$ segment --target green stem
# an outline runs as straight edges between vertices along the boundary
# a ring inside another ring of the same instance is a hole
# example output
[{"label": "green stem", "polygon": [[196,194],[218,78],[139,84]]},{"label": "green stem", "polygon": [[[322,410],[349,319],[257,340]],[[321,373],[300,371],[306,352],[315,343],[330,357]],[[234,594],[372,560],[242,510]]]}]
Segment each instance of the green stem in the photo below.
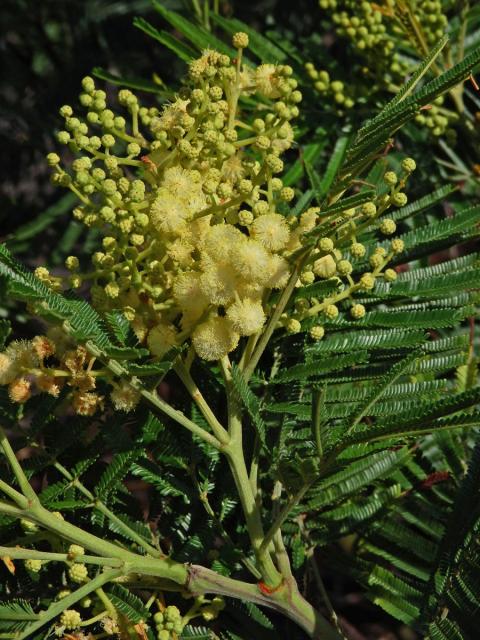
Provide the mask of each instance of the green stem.
[{"label": "green stem", "polygon": [[264,533],[259,510],[251,487],[242,449],[238,445],[233,448],[226,449],[226,454],[240,499],[250,539],[256,558],[258,566],[262,574],[264,580],[269,586],[276,587],[281,583],[282,577],[274,565],[269,552],[265,553],[260,551],[264,537]]},{"label": "green stem", "polygon": [[0,425],[0,445],[17,480],[19,486],[25,498],[32,502],[38,502],[37,496],[30,484],[19,463],[2,427]]},{"label": "green stem", "polygon": [[164,557],[163,553],[149,544],[140,536],[120,519],[100,500],[93,494],[76,478],[58,462],[54,462],[54,467],[66,478],[70,481],[75,488],[76,488],[93,503],[93,507],[103,514],[131,539],[138,544],[154,557]]},{"label": "green stem", "polygon": [[273,540],[278,531],[280,531],[283,524],[288,517],[292,510],[301,500],[310,487],[310,483],[302,486],[300,490],[293,496],[287,502],[279,513],[271,527],[264,538],[260,548],[260,553],[264,553],[267,551],[270,544]]},{"label": "green stem", "polygon": [[175,409],[170,405],[159,397],[156,393],[146,390],[138,379],[130,377],[128,371],[118,362],[111,359],[103,352],[91,341],[87,341],[85,345],[89,352],[96,357],[98,357],[112,373],[122,378],[135,389],[151,404],[179,424],[183,426],[219,451],[224,446],[218,439],[188,418],[181,412]]},{"label": "green stem", "polygon": [[243,373],[245,380],[248,381],[255,369],[266,347],[281,316],[287,304],[294,289],[303,265],[305,259],[309,252],[299,259],[291,275],[288,283],[273,313],[270,318],[266,327],[260,338],[254,351],[250,359],[246,364]]},{"label": "green stem", "polygon": [[[6,547],[0,546],[0,557],[8,556],[9,558],[23,560],[32,559],[41,560],[47,562],[67,562],[71,561],[71,557],[67,554],[42,551],[16,547]],[[85,555],[75,556],[75,563],[89,564],[101,566],[105,566],[115,568],[119,568],[124,565],[124,561],[117,558],[107,558]]]},{"label": "green stem", "polygon": [[190,565],[189,570],[188,589],[194,594],[208,593],[232,597],[270,608],[289,618],[305,630],[309,637],[313,640],[339,640],[342,636],[303,598],[293,580],[285,580],[276,590],[269,594],[262,592],[257,586],[234,580],[197,565]]},{"label": "green stem", "polygon": [[181,380],[204,417],[210,426],[217,439],[223,444],[227,444],[230,438],[228,433],[220,423],[198,388],[190,373],[181,360],[179,360],[174,366],[175,371]]},{"label": "green stem", "polygon": [[0,480],[0,492],[2,492],[10,498],[21,508],[28,508],[28,501],[22,494],[17,491],[12,487],[2,480]]}]

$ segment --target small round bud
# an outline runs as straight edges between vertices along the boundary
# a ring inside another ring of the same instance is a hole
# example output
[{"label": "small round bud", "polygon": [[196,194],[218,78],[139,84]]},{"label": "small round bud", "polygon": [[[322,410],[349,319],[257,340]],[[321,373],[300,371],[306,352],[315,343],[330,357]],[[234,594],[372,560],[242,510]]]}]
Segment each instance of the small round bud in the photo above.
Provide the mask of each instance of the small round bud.
[{"label": "small round bud", "polygon": [[352,264],[347,260],[340,260],[337,264],[337,270],[340,276],[346,276],[351,274],[353,270]]},{"label": "small round bud", "polygon": [[232,39],[232,43],[234,47],[238,49],[242,49],[248,47],[249,43],[249,38],[247,34],[243,32],[238,32],[233,35]]},{"label": "small round bud", "polygon": [[402,192],[398,192],[392,196],[392,201],[394,205],[398,207],[402,207],[406,205],[408,201],[407,195],[406,194]]},{"label": "small round bud", "polygon": [[78,563],[74,563],[69,567],[68,572],[69,577],[72,582],[79,583],[83,583],[88,577],[88,571],[87,567],[83,564]]},{"label": "small round bud", "polygon": [[376,269],[381,267],[383,264],[384,259],[383,258],[380,254],[376,253],[375,253],[369,258],[369,262],[372,268]]},{"label": "small round bud", "polygon": [[295,196],[295,193],[293,188],[289,187],[283,187],[280,192],[280,197],[284,202],[288,202],[292,201]]},{"label": "small round bud", "polygon": [[60,157],[55,153],[49,153],[47,156],[47,162],[49,166],[53,167],[59,164],[60,162]]},{"label": "small round bud", "polygon": [[311,328],[309,332],[311,338],[316,341],[320,340],[324,337],[325,333],[324,327],[317,325]]},{"label": "small round bud", "polygon": [[416,163],[414,159],[410,158],[405,158],[402,162],[402,168],[408,173],[412,173],[416,168]]},{"label": "small round bud", "polygon": [[361,304],[355,304],[351,307],[350,312],[351,316],[355,319],[360,319],[365,316],[366,311],[365,307]]},{"label": "small round bud", "polygon": [[388,235],[389,235],[393,234],[396,230],[396,226],[395,222],[391,219],[384,219],[381,224],[380,226],[380,230],[383,234]]},{"label": "small round bud", "polygon": [[385,270],[384,274],[384,278],[386,282],[392,282],[396,280],[397,278],[397,274],[395,270],[391,268]]},{"label": "small round bud", "polygon": [[404,241],[399,238],[396,238],[392,240],[391,244],[391,248],[393,252],[393,253],[398,254],[403,252],[404,250]]},{"label": "small round bud", "polygon": [[74,544],[71,544],[68,550],[68,555],[72,558],[85,555],[85,550],[82,546]]},{"label": "small round bud", "polygon": [[36,559],[27,559],[24,563],[26,569],[33,573],[39,573],[43,564],[42,560]]},{"label": "small round bud", "polygon": [[384,179],[385,184],[386,184],[391,187],[395,186],[398,182],[398,178],[394,171],[389,171],[387,172],[386,172],[383,179]]},{"label": "small round bud", "polygon": [[243,226],[247,226],[253,223],[254,219],[254,216],[252,212],[247,210],[240,210],[238,213],[238,218],[239,224]]},{"label": "small round bud", "polygon": [[247,195],[251,193],[253,189],[253,185],[250,179],[241,179],[238,185],[238,189],[241,195]]},{"label": "small round bud", "polygon": [[65,261],[65,265],[68,270],[73,271],[79,268],[79,261],[77,257],[75,256],[68,256]]},{"label": "small round bud", "polygon": [[338,307],[333,304],[329,304],[324,311],[325,315],[329,320],[333,320],[338,316],[339,312]]},{"label": "small round bud", "polygon": [[110,148],[114,146],[115,144],[115,139],[113,135],[109,134],[104,134],[101,139],[102,143],[106,148]]},{"label": "small round bud", "polygon": [[66,131],[61,131],[57,133],[57,139],[60,144],[68,144],[71,139],[71,138],[70,134]]},{"label": "small round bud", "polygon": [[302,284],[307,285],[312,284],[315,280],[315,275],[313,271],[309,270],[302,272],[300,276],[300,280]]},{"label": "small round bud", "polygon": [[369,290],[373,288],[375,284],[375,278],[372,273],[368,273],[363,274],[361,278],[359,283],[362,289],[364,289]]},{"label": "small round bud", "polygon": [[291,334],[295,334],[301,331],[301,323],[296,319],[292,318],[288,320],[286,327],[287,331]]},{"label": "small round bud", "polygon": [[377,211],[376,206],[373,202],[366,202],[361,208],[361,213],[368,217],[373,217],[375,216]]},{"label": "small round bud", "polygon": [[331,239],[327,237],[324,237],[319,240],[318,244],[318,248],[322,251],[326,253],[333,251],[334,247],[334,243]]},{"label": "small round bud", "polygon": [[141,153],[141,148],[139,144],[135,142],[132,142],[128,144],[127,149],[127,153],[128,155],[137,156]]},{"label": "small round bud", "polygon": [[68,609],[64,611],[60,617],[60,624],[67,629],[73,629],[78,628],[82,621],[81,614],[77,611],[72,609]]},{"label": "small round bud", "polygon": [[360,243],[356,242],[351,245],[350,250],[351,253],[353,257],[357,258],[361,258],[365,256],[366,250],[365,246]]},{"label": "small round bud", "polygon": [[81,84],[83,89],[86,93],[91,94],[95,91],[95,86],[94,79],[89,76],[85,76],[82,80]]}]

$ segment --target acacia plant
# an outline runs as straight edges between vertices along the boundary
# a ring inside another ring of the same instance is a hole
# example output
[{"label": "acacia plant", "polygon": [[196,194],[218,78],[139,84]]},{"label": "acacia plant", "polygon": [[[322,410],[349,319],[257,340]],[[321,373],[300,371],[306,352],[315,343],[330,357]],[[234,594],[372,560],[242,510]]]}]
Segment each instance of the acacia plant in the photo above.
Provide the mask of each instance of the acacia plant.
[{"label": "acacia plant", "polygon": [[[479,582],[474,546],[480,520],[474,489],[480,470],[479,450],[471,457],[478,420],[473,345],[461,322],[473,316],[480,274],[477,254],[468,252],[433,266],[424,266],[422,257],[478,236],[479,207],[456,207],[452,216],[430,222],[424,213],[446,196],[444,189],[409,203],[407,192],[414,181],[417,160],[388,153],[394,133],[435,99],[464,82],[480,59],[478,50],[430,82],[418,85],[447,44],[442,38],[395,97],[354,134],[340,137],[322,174],[302,158],[292,165],[295,126],[303,98],[290,65],[244,60],[250,37],[237,31],[230,47],[209,48],[189,63],[187,77],[171,103],[145,107],[130,89],[119,90],[117,107],[90,77],[83,78],[79,109],[66,105],[59,110],[64,122],[57,139],[69,152],[47,156],[55,183],[72,191],[79,200],[72,217],[89,229],[96,245],[88,263],[72,254],[58,274],[41,265],[31,274],[1,245],[0,266],[6,297],[26,302],[29,314],[43,323],[31,339],[11,339],[7,320],[0,325],[5,346],[0,356],[1,420],[0,512],[5,575],[0,616],[1,638],[202,638],[268,638],[283,625],[260,611],[257,604],[293,621],[311,639],[345,638],[322,582],[315,553],[352,532],[358,537],[354,555],[331,554],[330,563],[340,572],[348,563],[367,594],[387,611],[432,638],[467,638],[470,621],[458,614],[475,607]],[[149,527],[123,481],[126,477],[142,479],[156,520]],[[322,599],[317,609],[298,587],[312,566]],[[441,480],[446,457],[454,480],[444,491],[421,492]],[[299,165],[305,166],[311,185],[302,191],[292,179]]]}]

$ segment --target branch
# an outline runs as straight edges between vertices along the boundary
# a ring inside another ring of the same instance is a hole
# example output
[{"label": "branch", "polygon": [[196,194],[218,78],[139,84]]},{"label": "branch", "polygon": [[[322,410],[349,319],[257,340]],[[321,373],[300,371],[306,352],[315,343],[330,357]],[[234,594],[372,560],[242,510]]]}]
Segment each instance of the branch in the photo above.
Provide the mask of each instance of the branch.
[{"label": "branch", "polygon": [[31,502],[38,502],[38,498],[35,492],[31,486],[19,463],[2,427],[0,425],[0,445],[16,478],[23,495]]}]

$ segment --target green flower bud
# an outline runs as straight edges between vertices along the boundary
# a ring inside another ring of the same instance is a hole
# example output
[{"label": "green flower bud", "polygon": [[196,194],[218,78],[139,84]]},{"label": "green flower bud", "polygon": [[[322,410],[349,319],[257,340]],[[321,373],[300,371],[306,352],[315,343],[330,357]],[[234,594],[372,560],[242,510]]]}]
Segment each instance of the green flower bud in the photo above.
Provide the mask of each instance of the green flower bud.
[{"label": "green flower bud", "polygon": [[61,131],[57,133],[57,139],[60,144],[67,144],[70,142],[71,138],[70,134],[66,131]]},{"label": "green flower bud", "polygon": [[114,146],[115,144],[115,139],[113,135],[109,134],[104,134],[101,139],[102,143],[106,148],[110,148]]},{"label": "green flower bud", "polygon": [[355,304],[351,307],[350,312],[351,316],[355,319],[360,319],[365,316],[366,311],[365,307],[361,304]]},{"label": "green flower bud", "polygon": [[385,270],[384,274],[384,278],[386,282],[392,282],[396,280],[397,278],[397,274],[395,270],[390,268]]},{"label": "green flower bud", "polygon": [[389,235],[393,234],[396,230],[396,226],[395,222],[391,219],[384,219],[381,224],[380,226],[380,230],[383,234],[388,235]]},{"label": "green flower bud", "polygon": [[238,32],[233,35],[232,39],[232,43],[235,48],[239,49],[243,49],[247,47],[248,47],[249,42],[249,38],[247,34],[243,32]]},{"label": "green flower bud", "polygon": [[47,156],[47,162],[49,166],[53,167],[59,164],[60,162],[60,157],[55,153],[49,153]]},{"label": "green flower bud", "polygon": [[293,334],[299,333],[301,330],[301,323],[296,319],[292,318],[288,320],[286,327],[288,333]]},{"label": "green flower bud", "polygon": [[366,249],[364,245],[360,243],[356,242],[356,243],[351,244],[350,251],[353,257],[357,258],[361,258],[365,255],[366,251]]},{"label": "green flower bud", "polygon": [[392,240],[391,244],[391,248],[393,252],[393,253],[398,254],[403,252],[404,248],[404,241],[399,238],[397,238]]},{"label": "green flower bud", "polygon": [[386,172],[383,179],[384,179],[385,184],[386,184],[391,187],[395,186],[398,182],[398,178],[394,171],[389,171],[387,172]]},{"label": "green flower bud", "polygon": [[408,173],[412,173],[416,168],[416,163],[414,159],[410,158],[405,158],[402,162],[402,168]]},{"label": "green flower bud", "polygon": [[367,202],[361,207],[361,211],[365,216],[369,217],[373,217],[375,216],[377,211],[376,206],[373,202]]},{"label": "green flower bud", "polygon": [[337,264],[337,270],[340,276],[346,276],[351,274],[353,270],[352,264],[347,260],[340,260]]},{"label": "green flower bud", "polygon": [[311,328],[309,332],[310,336],[313,340],[317,341],[321,340],[324,336],[325,335],[325,331],[323,327],[318,325],[316,325]]},{"label": "green flower bud", "polygon": [[79,267],[79,261],[77,257],[75,256],[68,256],[65,261],[65,265],[68,270],[73,271],[78,269]]},{"label": "green flower bud", "polygon": [[289,202],[293,200],[295,196],[295,193],[293,188],[289,187],[283,187],[280,192],[280,198],[285,202]]},{"label": "green flower bud", "polygon": [[402,207],[406,205],[408,201],[407,195],[406,194],[402,192],[398,192],[392,196],[392,201],[394,205],[398,207]]},{"label": "green flower bud", "polygon": [[333,251],[334,247],[334,243],[331,239],[327,237],[324,237],[319,240],[317,247],[323,252],[327,253]]}]

